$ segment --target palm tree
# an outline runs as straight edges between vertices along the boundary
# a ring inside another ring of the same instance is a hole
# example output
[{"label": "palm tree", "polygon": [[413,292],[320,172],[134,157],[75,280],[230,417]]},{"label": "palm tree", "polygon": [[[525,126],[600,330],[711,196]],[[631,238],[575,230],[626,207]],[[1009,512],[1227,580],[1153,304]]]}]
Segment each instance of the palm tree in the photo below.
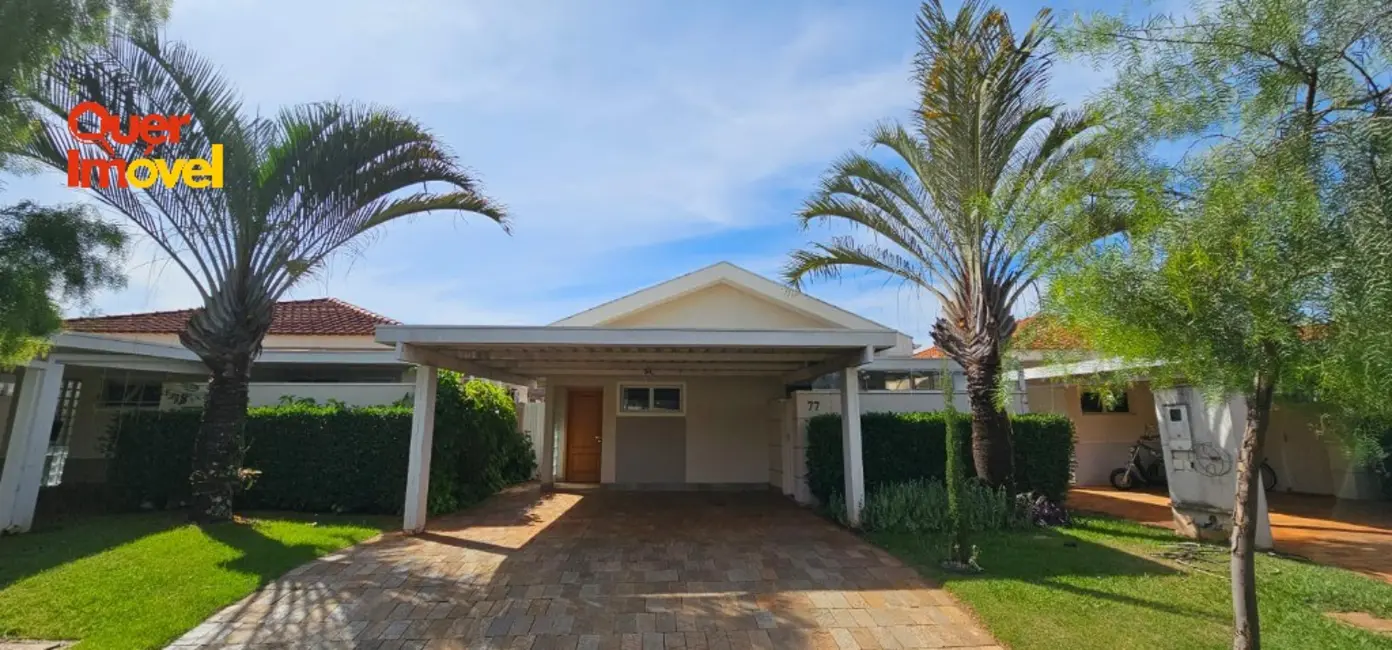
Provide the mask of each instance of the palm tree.
[{"label": "palm tree", "polygon": [[[1009,482],[1013,469],[1009,419],[996,399],[1004,352],[1017,324],[1011,310],[1065,242],[1075,240],[1079,230],[1061,221],[1089,213],[1054,190],[1061,175],[1086,169],[1085,133],[1098,123],[1093,115],[1062,110],[1046,98],[1051,56],[1040,49],[1051,22],[1046,9],[1017,41],[1004,12],[975,0],[967,0],[955,16],[947,16],[938,0],[924,3],[918,21],[920,50],[914,65],[921,100],[911,128],[891,121],[871,130],[868,153],[852,153],[835,162],[798,215],[804,229],[818,221],[851,226],[851,231],[868,230],[872,239],[841,235],[792,253],[783,277],[796,288],[809,279],[834,279],[850,268],[886,273],[932,294],[942,305],[932,331],[933,341],[964,369],[972,416],[972,454],[977,476],[996,486]],[[875,152],[893,154],[895,165],[870,157]]]},{"label": "palm tree", "polygon": [[[249,373],[271,323],[273,306],[296,282],[318,269],[328,256],[362,240],[362,234],[399,218],[432,211],[472,212],[505,225],[505,209],[481,194],[474,179],[460,167],[454,156],[423,126],[393,111],[367,106],[329,102],[290,107],[272,118],[246,115],[235,92],[214,67],[185,46],[146,36],[121,36],[105,47],[69,52],[37,86],[33,98],[36,116],[48,115],[25,154],[55,168],[66,169],[68,150],[77,149],[92,157],[105,156],[96,146],[75,140],[66,125],[68,111],[81,102],[95,101],[114,115],[192,115],[179,140],[159,146],[157,156],[168,160],[210,158],[213,145],[223,145],[224,185],[221,189],[155,184],[146,189],[92,186],[96,198],[120,213],[158,244],[189,277],[203,300],[179,338],[212,371],[194,456],[192,517],[203,522],[231,517],[233,492],[241,475],[241,433],[247,410]],[[129,161],[147,156],[144,142],[114,146],[115,158]]]}]

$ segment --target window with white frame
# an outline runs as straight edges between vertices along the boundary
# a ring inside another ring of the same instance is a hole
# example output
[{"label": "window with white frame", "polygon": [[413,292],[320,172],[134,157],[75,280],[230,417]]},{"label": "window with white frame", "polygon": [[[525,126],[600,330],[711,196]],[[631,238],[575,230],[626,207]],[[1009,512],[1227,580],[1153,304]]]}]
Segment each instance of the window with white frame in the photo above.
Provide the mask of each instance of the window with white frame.
[{"label": "window with white frame", "polygon": [[680,385],[646,384],[620,384],[619,389],[619,414],[636,415],[640,414],[655,415],[680,415],[684,413],[684,387]]}]

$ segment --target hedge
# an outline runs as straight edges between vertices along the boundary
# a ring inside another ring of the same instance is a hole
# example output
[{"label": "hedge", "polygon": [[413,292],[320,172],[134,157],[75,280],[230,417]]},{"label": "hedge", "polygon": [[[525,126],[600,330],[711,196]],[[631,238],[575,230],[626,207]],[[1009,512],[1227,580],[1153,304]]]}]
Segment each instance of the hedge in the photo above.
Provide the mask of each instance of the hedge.
[{"label": "hedge", "polygon": [[[861,415],[862,447],[866,489],[872,492],[883,485],[925,480],[943,481],[946,458],[946,415],[941,412],[897,413],[876,412]],[[1065,497],[1072,472],[1074,441],[1074,426],[1066,417],[1054,414],[1025,414],[1012,417],[1016,485],[1019,491],[1036,491],[1058,502]],[[809,490],[824,504],[843,490],[844,480],[840,414],[823,414],[809,420],[807,457]],[[970,422],[966,416],[958,416],[957,423],[967,477],[976,476],[970,459]]]},{"label": "hedge", "polygon": [[[291,400],[282,405],[250,409],[244,432],[244,466],[261,472],[249,488],[237,496],[238,508],[325,512],[400,513],[404,503],[412,410],[407,406],[356,407]],[[434,514],[453,511],[481,500],[507,484],[529,479],[536,468],[530,440],[517,431],[513,402],[501,387],[477,380],[465,382],[454,373],[441,373],[438,388],[428,508]],[[110,483],[130,506],[149,504],[159,508],[176,506],[188,500],[194,436],[202,414],[199,409],[129,412],[115,419],[109,431],[108,449],[112,456]]]}]

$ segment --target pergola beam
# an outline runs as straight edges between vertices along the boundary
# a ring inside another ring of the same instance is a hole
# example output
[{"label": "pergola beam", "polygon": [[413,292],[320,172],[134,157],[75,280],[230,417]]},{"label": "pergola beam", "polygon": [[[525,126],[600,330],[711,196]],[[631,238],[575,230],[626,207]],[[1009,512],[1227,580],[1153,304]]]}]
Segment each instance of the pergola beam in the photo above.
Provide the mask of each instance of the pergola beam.
[{"label": "pergola beam", "polygon": [[458,371],[469,375],[515,385],[535,387],[535,378],[511,373],[506,370],[461,359],[451,354],[433,349],[402,343],[397,343],[397,357],[403,361],[423,366],[430,366]]},{"label": "pergola beam", "polygon": [[647,376],[662,377],[703,376],[744,376],[777,377],[779,371],[717,368],[705,369],[681,369],[654,367],[649,372],[639,369],[628,369],[597,366],[591,367],[573,368],[540,367],[534,370],[527,370],[541,376],[601,376],[634,377]]},{"label": "pergola beam", "polygon": [[643,351],[590,349],[586,350],[534,350],[503,349],[482,351],[474,350],[460,352],[460,358],[482,362],[497,361],[552,361],[557,362],[580,361],[649,361],[655,358],[669,358],[676,357],[700,361],[758,362],[793,362],[818,361],[826,358],[825,352],[749,352],[649,350]]},{"label": "pergola beam", "polygon": [[783,378],[786,383],[795,383],[809,380],[846,369],[869,364],[874,361],[874,350],[872,346],[868,346],[852,354],[843,355],[785,374]]},{"label": "pergola beam", "polygon": [[524,347],[607,347],[611,348],[662,347],[678,348],[689,347],[726,350],[741,349],[766,352],[779,350],[838,349],[857,349],[867,346],[887,350],[898,343],[898,335],[890,330],[825,330],[821,329],[775,330],[575,327],[541,326],[479,326],[380,325],[376,329],[376,341],[389,344],[403,343],[427,346],[520,348]]}]

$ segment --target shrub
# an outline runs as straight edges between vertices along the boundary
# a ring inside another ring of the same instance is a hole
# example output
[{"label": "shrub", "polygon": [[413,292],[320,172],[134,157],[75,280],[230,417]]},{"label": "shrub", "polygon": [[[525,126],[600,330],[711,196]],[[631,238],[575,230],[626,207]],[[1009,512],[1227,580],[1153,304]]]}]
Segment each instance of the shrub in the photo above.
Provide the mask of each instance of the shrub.
[{"label": "shrub", "polygon": [[[320,512],[400,513],[403,503],[408,463],[411,411],[407,406],[355,407],[291,399],[274,406],[250,409],[244,434],[245,466],[261,473],[238,499],[238,507]],[[529,441],[517,430],[513,402],[501,387],[480,381],[464,381],[455,373],[440,373],[432,454],[429,507],[431,513],[448,512],[475,503],[508,483],[529,478],[535,462],[518,458],[521,453],[531,454]],[[113,458],[110,482],[132,506],[147,502],[161,508],[175,506],[188,498],[193,440],[201,415],[200,410],[184,410],[125,413],[112,423],[108,445]]]},{"label": "shrub", "polygon": [[[949,532],[952,528],[949,514],[948,493],[943,483],[936,480],[916,480],[902,483],[884,484],[868,495],[862,515],[862,525],[865,529],[901,532]],[[962,483],[960,510],[963,529],[968,532],[1026,527],[1029,522],[1028,515],[1003,488],[991,488],[972,478]]]},{"label": "shrub", "polygon": [[[873,494],[880,486],[917,481],[943,481],[946,460],[946,414],[939,412],[923,413],[867,413],[862,415],[862,451],[867,492]],[[1016,488],[1021,492],[1035,491],[1059,503],[1065,496],[1072,472],[1074,437],[1073,424],[1064,416],[1053,414],[1025,414],[1012,417]],[[809,490],[821,503],[830,503],[831,495],[840,492],[844,485],[840,414],[823,414],[809,420],[807,457]],[[963,458],[970,458],[970,424],[967,417],[958,417],[957,432]],[[963,469],[968,478],[975,477],[974,466],[966,461]]]}]

